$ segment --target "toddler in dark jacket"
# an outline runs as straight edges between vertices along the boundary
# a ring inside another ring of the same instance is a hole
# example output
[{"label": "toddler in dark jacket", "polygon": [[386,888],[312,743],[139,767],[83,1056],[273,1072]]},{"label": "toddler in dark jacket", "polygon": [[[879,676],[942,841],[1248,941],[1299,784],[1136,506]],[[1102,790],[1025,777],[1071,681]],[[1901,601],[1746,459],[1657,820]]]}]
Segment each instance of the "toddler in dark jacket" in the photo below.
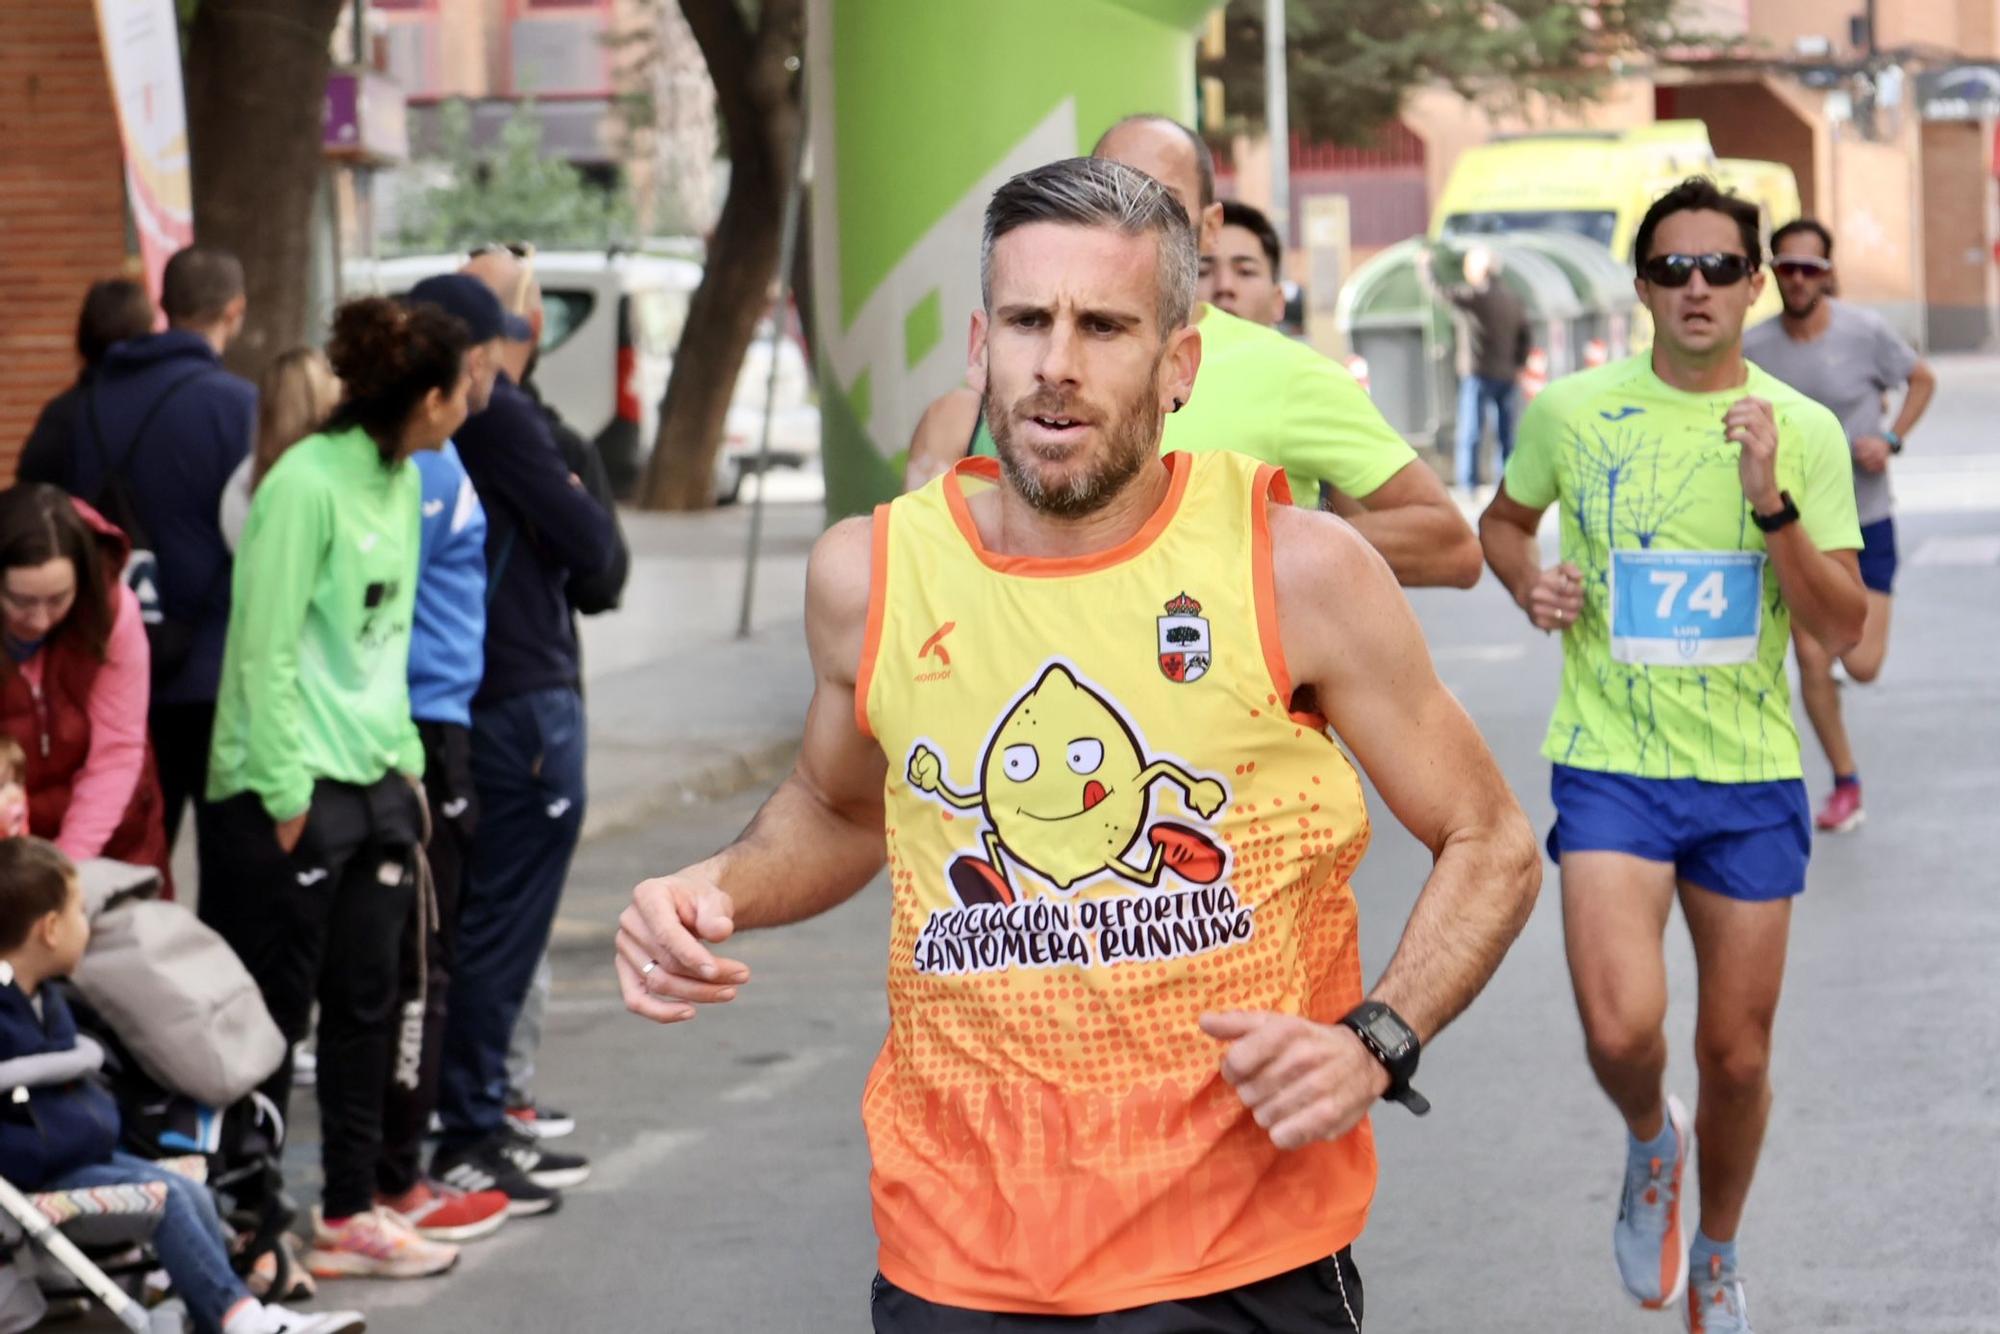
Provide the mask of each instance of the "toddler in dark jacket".
[{"label": "toddler in dark jacket", "polygon": [[230,1267],[225,1231],[206,1187],[120,1150],[117,1104],[94,1076],[104,1057],[96,1042],[80,1034],[61,994],[43,984],[72,972],[82,958],[91,933],[74,867],[54,845],[34,837],[0,839],[0,1176],[23,1190],[68,1190],[157,1182],[166,1186],[167,1206],[152,1245],[201,1334],[351,1334],[365,1327],[358,1312],[302,1314],[257,1302]]}]

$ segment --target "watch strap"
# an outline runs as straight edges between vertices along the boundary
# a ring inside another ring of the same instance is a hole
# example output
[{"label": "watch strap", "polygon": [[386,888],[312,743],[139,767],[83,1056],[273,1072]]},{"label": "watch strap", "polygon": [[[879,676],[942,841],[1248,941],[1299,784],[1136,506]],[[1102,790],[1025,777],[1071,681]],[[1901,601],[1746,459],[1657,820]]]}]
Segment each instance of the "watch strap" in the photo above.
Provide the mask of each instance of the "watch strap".
[{"label": "watch strap", "polygon": [[1887,443],[1892,454],[1900,454],[1904,446],[1903,438],[1894,430],[1888,430],[1884,432],[1883,437]]},{"label": "watch strap", "polygon": [[[1422,1049],[1414,1031],[1392,1008],[1380,1001],[1366,1000],[1338,1021],[1355,1033],[1364,1046],[1389,1074],[1391,1083],[1382,1096],[1386,1100],[1399,1103],[1418,1116],[1427,1115],[1432,1105],[1410,1082]],[[1399,1053],[1387,1051],[1369,1030],[1369,1025],[1385,1015],[1408,1036],[1408,1047]]]},{"label": "watch strap", "polygon": [[1776,513],[1768,515],[1757,513],[1753,507],[1751,516],[1756,528],[1765,533],[1774,533],[1799,520],[1801,515],[1789,491],[1780,491],[1781,507]]}]

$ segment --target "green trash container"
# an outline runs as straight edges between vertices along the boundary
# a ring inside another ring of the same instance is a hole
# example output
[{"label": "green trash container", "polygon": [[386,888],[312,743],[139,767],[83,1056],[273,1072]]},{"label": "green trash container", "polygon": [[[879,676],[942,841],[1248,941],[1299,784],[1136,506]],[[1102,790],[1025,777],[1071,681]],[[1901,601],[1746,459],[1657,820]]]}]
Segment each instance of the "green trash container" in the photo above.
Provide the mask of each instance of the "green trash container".
[{"label": "green trash container", "polygon": [[[1356,269],[1340,298],[1336,317],[1356,355],[1378,409],[1408,439],[1449,451],[1454,433],[1457,401],[1456,333],[1449,304],[1433,297],[1416,273],[1416,261],[1427,243],[1414,237],[1387,249]],[[1586,308],[1562,266],[1533,246],[1508,246],[1505,235],[1477,238],[1501,257],[1500,277],[1523,301],[1531,333],[1529,364],[1522,377],[1523,399],[1531,397],[1552,377],[1570,372],[1579,363],[1571,332]],[[1441,287],[1461,281],[1464,245],[1440,245],[1433,259],[1434,276]]]},{"label": "green trash container", "polygon": [[1335,319],[1351,350],[1348,366],[1367,387],[1378,408],[1394,428],[1414,443],[1431,444],[1448,415],[1448,404],[1455,402],[1456,384],[1451,361],[1453,333],[1449,312],[1431,299],[1418,279],[1414,263],[1424,244],[1421,238],[1412,238],[1386,248],[1355,269],[1340,291]]},{"label": "green trash container", "polygon": [[1568,232],[1539,230],[1510,233],[1492,239],[1503,243],[1499,248],[1509,253],[1529,249],[1556,263],[1570,282],[1583,309],[1572,322],[1569,338],[1573,369],[1588,369],[1628,355],[1632,348],[1632,314],[1637,304],[1632,272],[1592,239]]}]

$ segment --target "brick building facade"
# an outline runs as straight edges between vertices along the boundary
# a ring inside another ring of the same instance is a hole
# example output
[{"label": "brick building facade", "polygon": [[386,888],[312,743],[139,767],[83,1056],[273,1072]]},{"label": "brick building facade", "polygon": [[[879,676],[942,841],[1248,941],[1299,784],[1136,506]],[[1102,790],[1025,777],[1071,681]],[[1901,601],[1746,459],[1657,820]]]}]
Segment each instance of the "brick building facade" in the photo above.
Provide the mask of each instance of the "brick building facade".
[{"label": "brick building facade", "polygon": [[89,282],[139,271],[129,252],[119,131],[92,0],[0,0],[0,216],[0,476],[11,476],[16,456],[41,406],[75,375],[74,331],[78,307]]}]

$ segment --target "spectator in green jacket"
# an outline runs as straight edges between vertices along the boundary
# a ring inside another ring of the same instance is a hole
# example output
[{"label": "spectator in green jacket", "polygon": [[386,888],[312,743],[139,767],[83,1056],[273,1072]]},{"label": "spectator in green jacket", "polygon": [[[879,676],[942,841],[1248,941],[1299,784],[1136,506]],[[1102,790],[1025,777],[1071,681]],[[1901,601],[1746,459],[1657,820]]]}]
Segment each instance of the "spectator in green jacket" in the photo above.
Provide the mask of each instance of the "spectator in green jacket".
[{"label": "spectator in green jacket", "polygon": [[[327,354],[347,393],[323,426],[281,455],[255,490],[238,555],[209,778],[218,838],[203,840],[201,914],[237,948],[289,1042],[303,1039],[316,998],[324,1192],[305,1263],[316,1276],[419,1277],[444,1271],[457,1261],[457,1248],[425,1239],[375,1202],[375,1178],[397,1018],[400,948],[416,923],[415,851],[423,842],[422,747],[411,714],[406,676],[420,541],[420,481],[410,455],[442,446],[468,413],[470,333],[461,320],[436,308],[364,297],[338,310]],[[267,1081],[266,1092],[284,1109],[292,1078],[288,1061]]]}]

